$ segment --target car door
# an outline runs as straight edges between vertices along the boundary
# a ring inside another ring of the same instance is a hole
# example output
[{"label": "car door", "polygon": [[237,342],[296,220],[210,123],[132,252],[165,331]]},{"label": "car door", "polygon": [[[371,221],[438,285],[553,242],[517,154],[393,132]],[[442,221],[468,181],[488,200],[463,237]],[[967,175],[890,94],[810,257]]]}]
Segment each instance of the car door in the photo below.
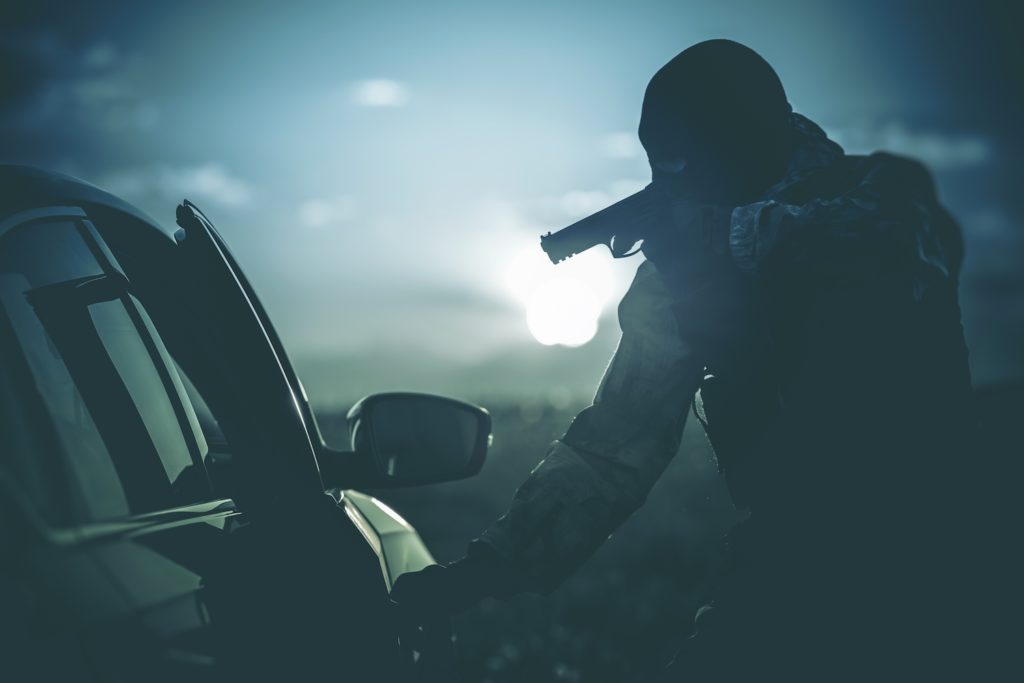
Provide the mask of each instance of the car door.
[{"label": "car door", "polygon": [[[234,556],[244,558],[243,580],[234,582],[219,596],[235,619],[230,627],[244,659],[254,650],[263,650],[266,658],[240,664],[253,675],[268,675],[268,667],[281,667],[281,675],[342,675],[353,679],[392,680],[397,674],[398,644],[380,558],[348,514],[325,494],[315,457],[321,439],[307,399],[272,324],[248,280],[215,228],[199,209],[187,201],[177,208],[179,252],[168,285],[155,288],[161,293],[174,292],[173,301],[205,329],[196,339],[217,367],[193,366],[190,378],[201,380],[217,374],[220,380],[206,384],[208,402],[235,447],[230,459],[232,476],[215,478],[229,481],[241,505],[254,520],[247,533],[236,534]],[[254,599],[258,595],[260,609],[240,619]],[[185,340],[176,338],[171,347],[183,349]]]},{"label": "car door", "polygon": [[243,522],[232,501],[215,495],[203,465],[208,448],[177,371],[144,306],[86,214],[78,207],[51,207],[14,216],[0,224],[0,334],[4,364],[17,399],[5,402],[5,430],[8,442],[1,466],[7,491],[17,491],[19,504],[37,532],[4,567],[6,585],[23,598],[21,615],[6,614],[9,626],[20,620],[27,646],[11,658],[26,680],[48,680],[58,675],[101,680],[213,680],[216,651],[204,597],[205,579],[217,559],[222,536]]},{"label": "car door", "polygon": [[12,497],[28,517],[41,516],[40,533],[5,571],[25,607],[23,616],[5,613],[5,632],[24,633],[21,622],[31,622],[33,638],[18,660],[28,668],[57,667],[48,678],[88,672],[100,680],[204,680],[225,674],[259,675],[265,661],[297,670],[372,673],[376,680],[387,680],[396,646],[379,559],[343,511],[324,494],[316,466],[312,417],[283,350],[250,287],[205,218],[187,204],[178,215],[184,229],[172,234],[103,206],[43,208],[6,219],[0,232],[6,339],[3,351],[27,401],[13,400],[10,422],[25,425],[12,458],[0,470],[0,499],[9,490],[33,492]]}]

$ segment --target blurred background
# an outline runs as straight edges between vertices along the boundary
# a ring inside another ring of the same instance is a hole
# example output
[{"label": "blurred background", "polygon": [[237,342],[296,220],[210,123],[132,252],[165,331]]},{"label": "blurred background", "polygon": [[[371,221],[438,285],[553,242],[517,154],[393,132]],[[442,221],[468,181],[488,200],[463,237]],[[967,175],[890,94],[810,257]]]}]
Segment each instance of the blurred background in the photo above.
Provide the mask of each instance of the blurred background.
[{"label": "blurred background", "polygon": [[[593,251],[555,269],[538,248],[539,237],[645,186],[650,173],[635,134],[645,83],[662,64],[690,44],[713,37],[738,39],[762,53],[780,74],[795,110],[812,118],[852,154],[881,149],[916,157],[933,169],[942,198],[964,227],[967,251],[961,299],[975,383],[983,387],[1024,379],[1024,194],[1020,193],[1024,69],[1012,3],[854,1],[570,2],[115,2],[5,2],[0,10],[0,160],[69,172],[115,193],[169,225],[183,196],[200,205],[225,236],[262,298],[293,358],[329,439],[344,441],[343,412],[363,394],[394,389],[429,391],[478,401],[495,414],[495,446],[483,474],[470,481],[380,495],[415,524],[441,561],[452,559],[506,504],[516,486],[592,394],[618,339],[615,307],[639,263]],[[679,457],[641,511],[570,581],[550,597],[487,603],[459,618],[460,647],[468,680],[616,680],[662,661],[688,629],[709,548],[735,518],[702,435],[690,425]]]}]

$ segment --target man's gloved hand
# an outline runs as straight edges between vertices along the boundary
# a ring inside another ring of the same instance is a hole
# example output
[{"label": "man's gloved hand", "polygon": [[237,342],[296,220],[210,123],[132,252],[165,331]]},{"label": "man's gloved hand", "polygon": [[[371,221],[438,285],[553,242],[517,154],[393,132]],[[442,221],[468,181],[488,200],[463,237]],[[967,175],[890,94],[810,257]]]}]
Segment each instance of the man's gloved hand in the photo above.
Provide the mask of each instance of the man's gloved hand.
[{"label": "man's gloved hand", "polygon": [[515,591],[511,572],[493,551],[474,552],[445,566],[431,565],[422,570],[401,575],[395,582],[391,592],[391,600],[413,617],[433,618],[457,614],[469,608],[485,597],[507,595]]},{"label": "man's gloved hand", "polygon": [[644,253],[654,251],[685,263],[691,268],[706,263],[719,263],[729,255],[729,236],[733,207],[727,206],[695,203],[664,188],[656,188],[655,192],[649,194],[646,204],[638,214],[637,220],[650,227],[639,232],[644,235]]}]

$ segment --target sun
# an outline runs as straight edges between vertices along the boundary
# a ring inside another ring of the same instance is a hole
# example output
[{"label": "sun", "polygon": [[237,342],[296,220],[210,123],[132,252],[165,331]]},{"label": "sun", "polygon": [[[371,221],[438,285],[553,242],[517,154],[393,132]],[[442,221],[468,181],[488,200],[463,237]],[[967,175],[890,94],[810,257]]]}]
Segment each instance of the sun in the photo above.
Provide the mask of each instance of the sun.
[{"label": "sun", "polygon": [[551,278],[535,288],[527,302],[526,312],[528,329],[538,342],[545,345],[581,346],[591,340],[596,334],[602,306],[601,301],[580,281],[571,277],[564,276]]},{"label": "sun", "polygon": [[557,265],[551,263],[541,249],[533,243],[513,252],[506,269],[505,280],[507,292],[524,307],[526,327],[535,340],[544,345],[576,347],[587,343],[596,336],[602,314],[620,287],[621,275],[613,269],[610,255],[591,250]]}]

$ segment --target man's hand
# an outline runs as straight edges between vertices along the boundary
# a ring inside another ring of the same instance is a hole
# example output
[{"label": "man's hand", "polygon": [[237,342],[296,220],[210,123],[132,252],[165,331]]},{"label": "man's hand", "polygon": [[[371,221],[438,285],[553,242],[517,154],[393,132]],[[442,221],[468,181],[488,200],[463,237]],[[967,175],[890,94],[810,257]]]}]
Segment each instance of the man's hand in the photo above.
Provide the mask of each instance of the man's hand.
[{"label": "man's hand", "polygon": [[429,566],[420,571],[403,574],[396,581],[391,592],[391,600],[411,615],[428,618],[434,618],[453,615],[463,611],[475,603],[478,597],[469,593],[466,586],[459,581],[457,563],[448,566],[436,565]]},{"label": "man's hand", "polygon": [[445,565],[431,565],[422,570],[401,575],[395,582],[391,592],[391,600],[413,617],[430,619],[457,614],[471,607],[485,597],[510,594],[513,590],[510,579],[511,573],[491,552],[477,552]]},{"label": "man's hand", "polygon": [[644,224],[636,232],[644,237],[645,253],[653,250],[689,264],[691,268],[698,264],[720,261],[729,254],[729,236],[733,207],[695,203],[665,188],[654,188],[658,190],[650,193],[642,210],[637,212],[636,222]]},{"label": "man's hand", "polygon": [[[683,236],[690,240],[693,231],[688,228],[700,215],[705,207],[685,200],[668,188],[652,183],[642,191],[624,200],[621,204],[629,203],[629,209],[617,216],[619,224],[611,248],[614,256],[619,257],[632,253],[634,243],[640,241],[663,242],[666,238],[679,241]],[[686,252],[692,252],[703,246],[696,243]]]}]

